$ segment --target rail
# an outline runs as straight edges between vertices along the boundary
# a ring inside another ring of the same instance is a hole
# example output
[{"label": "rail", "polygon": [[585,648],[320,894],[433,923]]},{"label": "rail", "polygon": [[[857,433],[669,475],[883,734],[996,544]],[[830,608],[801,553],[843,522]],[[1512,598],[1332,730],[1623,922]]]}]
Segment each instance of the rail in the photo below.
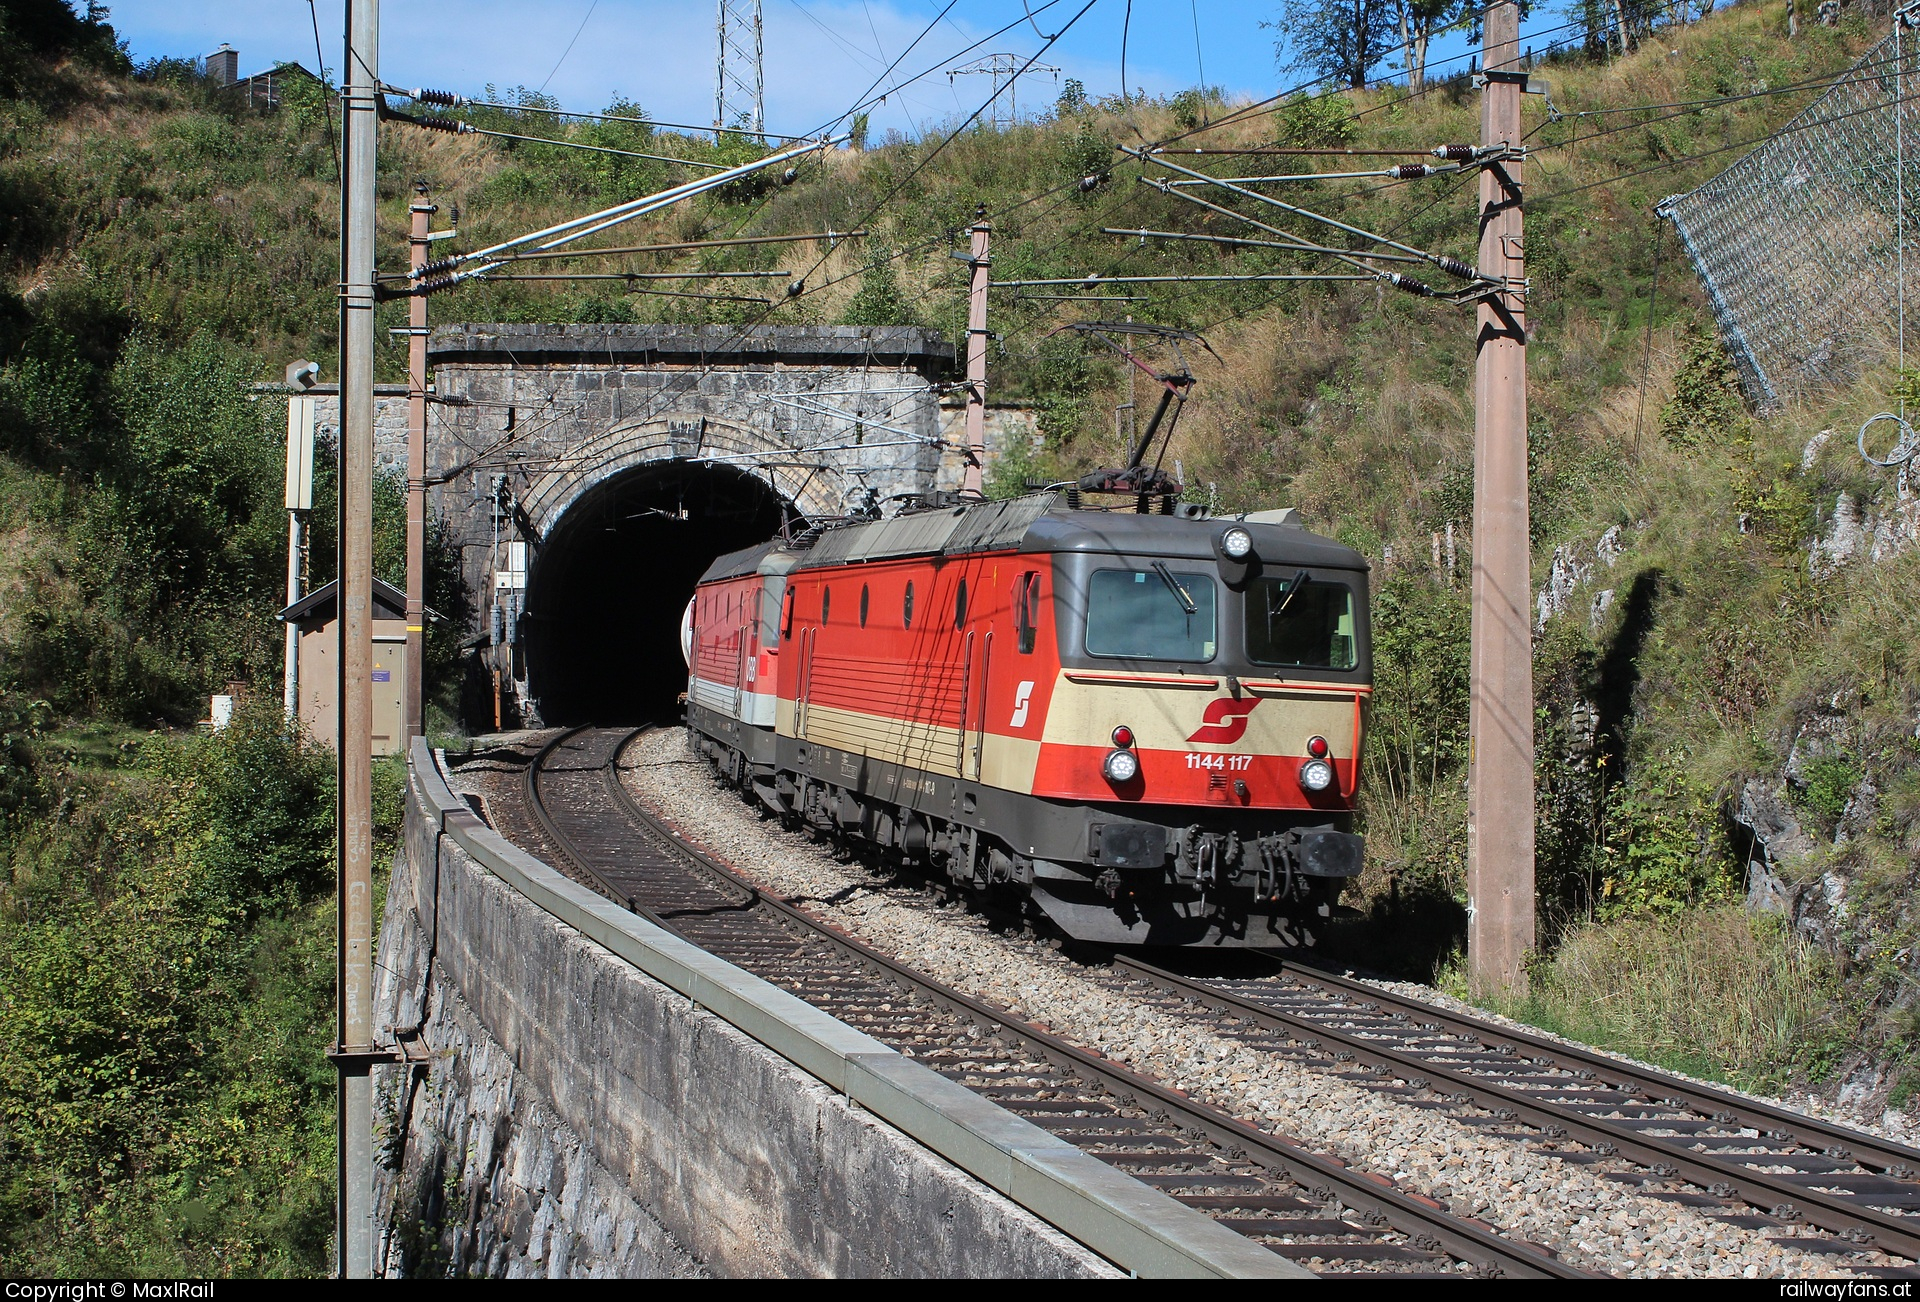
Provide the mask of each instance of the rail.
[{"label": "rail", "polygon": [[980,1097],[784,991],[708,953],[568,877],[495,833],[452,791],[424,739],[415,739],[408,755],[413,791],[429,827],[545,912],[715,1015],[879,1118],[1120,1267],[1140,1276],[1211,1278],[1300,1278],[1307,1272]]},{"label": "rail", "polygon": [[[1324,1054],[1481,1108],[1537,1129],[1640,1164],[1658,1175],[1686,1180],[1720,1199],[1747,1203],[1783,1223],[1803,1221],[1858,1245],[1920,1260],[1920,1218],[1886,1210],[1920,1203],[1920,1151],[1869,1134],[1421,1001],[1291,961],[1279,964],[1278,981],[1229,981],[1182,976],[1135,957],[1119,955],[1114,966],[1180,997],[1215,1008],[1249,1026],[1289,1036]],[[1326,1002],[1299,1002],[1316,989]]]},{"label": "rail", "polygon": [[[743,944],[732,927],[715,930],[715,921],[746,922],[745,910],[757,910],[880,977],[897,1000],[903,991],[983,1028],[992,1037],[1118,1097],[1134,1101],[1171,1121],[1176,1134],[1204,1137],[1202,1147],[1232,1154],[1355,1210],[1369,1226],[1391,1228],[1428,1251],[1441,1251],[1485,1271],[1519,1277],[1585,1277],[1587,1273],[1534,1246],[1511,1238],[1326,1157],[1273,1136],[925,976],[780,900],[678,838],[638,804],[617,777],[618,756],[639,732],[619,737],[600,764],[569,763],[559,757],[582,729],[555,736],[525,773],[525,794],[548,847],[613,897],[671,930],[696,922],[696,940],[721,952],[766,953],[764,942]],[[726,895],[742,902],[724,906],[663,880],[658,870],[639,867],[656,856],[635,843],[609,841],[607,813],[615,813],[678,861],[721,885]],[[1277,1252],[1339,1259],[1355,1245],[1318,1241],[1305,1224]],[[587,802],[562,816],[542,778],[565,778],[564,791]],[[1284,1221],[1227,1220],[1238,1233],[1294,1233]],[[795,985],[794,973],[778,974],[761,958],[744,959],[785,987]],[[1193,1208],[1233,1200],[1182,1197]],[[585,831],[595,842],[591,852],[573,839]],[[1103,1134],[1097,1145],[1111,1150],[1113,1137]],[[1344,1225],[1344,1232],[1368,1233],[1363,1226]],[[1008,1101],[1004,1105],[1017,1113],[1026,1105]],[[1188,1183],[1196,1187],[1208,1183],[1197,1174]],[[648,899],[660,901],[656,912],[646,909]],[[1336,1222],[1324,1222],[1317,1233],[1325,1234]]]}]

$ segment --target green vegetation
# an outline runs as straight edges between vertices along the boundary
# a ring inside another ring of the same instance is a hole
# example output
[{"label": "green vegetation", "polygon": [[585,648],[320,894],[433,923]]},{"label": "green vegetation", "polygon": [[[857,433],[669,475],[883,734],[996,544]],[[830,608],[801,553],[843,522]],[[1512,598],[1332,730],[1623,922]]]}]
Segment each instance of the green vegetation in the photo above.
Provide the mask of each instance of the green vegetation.
[{"label": "green vegetation", "polygon": [[[0,12],[0,997],[0,1265],[13,1272],[296,1273],[319,1270],[327,1232],[330,781],[322,754],[282,734],[275,710],[282,547],[279,405],[253,388],[295,357],[334,359],[335,163],[322,87],[295,83],[280,113],[252,111],[175,62],[132,64],[107,29],[50,0],[11,0]],[[1738,154],[1697,155],[1765,135],[1806,102],[1780,94],[1736,100],[1653,123],[1632,115],[1529,124],[1533,533],[1538,587],[1559,555],[1581,578],[1535,642],[1542,951],[1525,1017],[1680,1066],[1766,1085],[1892,1061],[1898,1100],[1920,1089],[1920,1023],[1908,958],[1920,943],[1910,905],[1920,853],[1919,553],[1817,568],[1807,558],[1840,502],[1884,518],[1895,506],[1891,476],[1858,462],[1849,432],[1912,379],[1886,368],[1761,420],[1747,411],[1653,200],[1702,182]],[[1473,336],[1469,314],[1367,284],[1143,286],[1135,318],[1203,331],[1217,356],[1188,350],[1200,380],[1168,454],[1200,498],[1227,509],[1288,504],[1374,561],[1378,671],[1363,809],[1372,862],[1336,946],[1409,977],[1457,976],[1462,910]],[[1205,144],[1423,149],[1477,138],[1477,96],[1458,78],[1405,88],[1301,96],[1231,123],[1217,93],[1098,100],[1070,81],[1051,120],[876,142],[828,153],[620,229],[618,244],[864,228],[866,239],[612,258],[592,269],[782,270],[805,290],[764,303],[672,297],[579,284],[473,283],[433,300],[435,320],[922,324],[962,338],[966,268],[948,256],[981,204],[992,214],[996,279],[1302,270],[1278,250],[1106,237],[1102,226],[1246,235],[1248,227],[1150,188],[1115,146],[1205,128]],[[382,264],[397,269],[416,176],[473,249],[677,177],[667,164],[389,125],[381,133]],[[1562,112],[1703,99],[1837,73],[1874,38],[1856,17],[1786,39],[1778,11],[1743,4],[1612,60],[1557,55],[1547,72]],[[1037,408],[1041,445],[994,468],[995,493],[1119,460],[1128,368],[1056,326],[1102,308],[1007,295],[993,300],[992,395]],[[1296,196],[1339,219],[1471,262],[1472,190],[1447,180],[1314,182]],[[1802,933],[1739,912],[1749,840],[1733,820],[1751,781],[1775,784],[1815,850],[1780,870],[1814,904]],[[460,116],[513,132],[722,163],[757,152],[638,123],[557,123],[524,88]],[[434,680],[450,687],[462,597],[444,561],[432,578]],[[206,694],[249,684],[254,703],[219,737],[190,733]],[[380,486],[380,572],[399,579],[399,485]],[[331,477],[320,476],[313,579],[329,578]],[[380,349],[382,379],[401,379],[401,350]]]},{"label": "green vegetation", "polygon": [[[333,1013],[332,754],[285,732],[276,702],[244,708],[221,733],[124,738],[117,768],[63,759],[59,739],[40,737],[35,760],[10,766],[10,782],[27,797],[4,828],[8,883],[0,911],[0,1100],[7,1142],[0,1154],[0,1269],[11,1275],[311,1275],[325,1272],[332,1217],[332,1070],[321,1054]],[[390,762],[379,769],[378,834],[389,853],[399,830],[401,770]]]},{"label": "green vegetation", "polygon": [[1818,960],[1773,916],[1755,916],[1733,907],[1694,909],[1683,916],[1635,916],[1610,925],[1582,924],[1568,931],[1550,959],[1534,966],[1531,998],[1501,1011],[1574,1039],[1609,1046],[1663,1067],[1758,1089],[1779,1089],[1798,1075],[1820,1074],[1836,1046],[1826,1042],[1828,989]]}]

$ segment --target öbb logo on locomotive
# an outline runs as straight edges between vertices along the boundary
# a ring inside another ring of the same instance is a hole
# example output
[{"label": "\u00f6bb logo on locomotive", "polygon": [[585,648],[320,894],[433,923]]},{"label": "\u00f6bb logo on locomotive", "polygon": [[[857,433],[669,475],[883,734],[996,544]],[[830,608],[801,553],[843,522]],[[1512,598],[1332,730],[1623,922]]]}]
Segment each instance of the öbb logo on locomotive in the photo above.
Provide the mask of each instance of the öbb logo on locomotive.
[{"label": "\u00f6bb logo on locomotive", "polygon": [[1028,718],[1030,700],[1035,683],[1031,680],[1026,680],[1019,683],[1016,689],[1014,699],[1014,707],[1009,726],[1015,728],[1024,728]]},{"label": "\u00f6bb logo on locomotive", "polygon": [[1352,827],[1371,678],[1367,564],[1356,551],[1302,528],[1291,510],[1213,517],[1194,505],[1123,497],[1125,509],[1086,509],[1079,494],[1048,492],[1002,501],[926,506],[883,519],[830,525],[718,558],[701,579],[690,609],[688,724],[693,741],[731,783],[789,823],[944,875],[959,887],[1021,903],[1036,921],[1075,939],[1117,944],[1279,947],[1310,943],[1333,915],[1343,883],[1361,870],[1364,846]]},{"label": "\u00f6bb logo on locomotive", "polygon": [[1257,696],[1243,699],[1217,699],[1209,703],[1203,716],[1203,727],[1187,738],[1189,743],[1212,745],[1231,745],[1241,740],[1247,729],[1248,717],[1261,700]]}]

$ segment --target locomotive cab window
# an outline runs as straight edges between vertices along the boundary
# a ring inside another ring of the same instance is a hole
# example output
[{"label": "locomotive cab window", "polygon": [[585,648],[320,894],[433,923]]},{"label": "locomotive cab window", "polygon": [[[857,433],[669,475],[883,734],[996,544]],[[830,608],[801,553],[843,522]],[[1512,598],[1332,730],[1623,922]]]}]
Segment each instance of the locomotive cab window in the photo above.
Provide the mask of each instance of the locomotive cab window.
[{"label": "locomotive cab window", "polygon": [[1031,654],[1035,649],[1040,611],[1040,574],[1029,571],[1021,574],[1015,585],[1014,597],[1017,637],[1017,649],[1020,654]]},{"label": "locomotive cab window", "polygon": [[1202,662],[1214,659],[1217,641],[1216,592],[1212,575],[1175,571],[1158,561],[1146,569],[1110,569],[1094,571],[1089,580],[1085,645],[1089,655],[1180,662]]},{"label": "locomotive cab window", "polygon": [[1357,664],[1352,590],[1344,583],[1319,581],[1303,570],[1276,577],[1262,576],[1249,585],[1245,594],[1247,654],[1256,664],[1351,671]]}]

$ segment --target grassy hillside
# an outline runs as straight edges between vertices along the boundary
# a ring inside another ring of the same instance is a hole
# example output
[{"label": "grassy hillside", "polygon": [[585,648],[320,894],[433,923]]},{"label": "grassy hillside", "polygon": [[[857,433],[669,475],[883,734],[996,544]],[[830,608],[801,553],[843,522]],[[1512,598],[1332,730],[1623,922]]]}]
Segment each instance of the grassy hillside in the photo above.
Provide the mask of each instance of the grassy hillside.
[{"label": "grassy hillside", "polygon": [[[282,530],[277,420],[249,389],[301,355],[334,372],[335,159],[317,87],[272,115],[247,109],[177,64],[133,64],[104,29],[47,0],[12,0],[0,13],[0,901],[0,1117],[0,1262],[11,1271],[304,1272],[324,1250],[330,1082],[317,1057],[328,1019],[327,766],[273,725]],[[1885,370],[1758,420],[1741,403],[1687,267],[1650,205],[1702,181],[1804,104],[1811,93],[1761,94],[1839,72],[1875,37],[1858,19],[1786,38],[1777,8],[1727,9],[1614,62],[1558,61],[1540,69],[1563,113],[1744,95],[1682,115],[1619,113],[1552,122],[1528,99],[1535,587],[1574,566],[1572,601],[1536,638],[1543,952],[1527,1017],[1714,1075],[1833,1084],[1868,1063],[1873,1097],[1902,1101],[1920,1079],[1909,967],[1920,792],[1915,736],[1916,553],[1813,567],[1807,545],[1830,528],[1838,500],[1884,515],[1896,489],[1851,452],[1851,431],[1900,380]],[[1195,493],[1228,508],[1288,503],[1374,560],[1378,677],[1365,818],[1372,860],[1344,952],[1422,978],[1452,973],[1461,936],[1473,325],[1470,313],[1363,285],[1146,286],[1127,304],[1060,303],[1000,290],[992,310],[994,395],[1039,405],[1044,445],[996,470],[995,490],[1117,460],[1126,368],[1057,325],[1117,314],[1203,331],[1213,350],[1188,349],[1200,382],[1170,449]],[[1414,98],[1397,89],[1302,99],[1238,118],[1216,96],[1062,105],[1045,121],[846,149],[620,230],[618,244],[827,229],[869,231],[862,241],[601,261],[592,269],[782,269],[806,289],[763,305],[617,292],[593,284],[473,284],[433,300],[435,320],[927,323],[958,337],[965,302],[957,234],[984,204],[993,220],[996,279],[1306,270],[1290,254],[1105,236],[1101,227],[1249,233],[1145,185],[1124,147],[1203,129],[1184,144],[1422,148],[1477,137],[1476,95],[1459,79]],[[382,267],[400,268],[411,182],[424,177],[471,249],[671,180],[664,165],[390,125],[381,128]],[[1407,243],[1472,260],[1473,197],[1456,179],[1305,183],[1289,197]],[[1780,875],[1809,901],[1795,927],[1739,910],[1749,838],[1735,817],[1757,781],[1802,833]],[[571,128],[571,140],[703,159],[744,158],[743,148],[614,122]],[[265,710],[219,740],[173,735],[227,681],[256,684]],[[543,116],[500,107],[461,115],[527,135],[559,130]],[[397,500],[388,484],[381,527],[393,565]],[[1209,160],[1216,175],[1287,160]],[[381,349],[383,377],[400,378],[401,350]]]}]

